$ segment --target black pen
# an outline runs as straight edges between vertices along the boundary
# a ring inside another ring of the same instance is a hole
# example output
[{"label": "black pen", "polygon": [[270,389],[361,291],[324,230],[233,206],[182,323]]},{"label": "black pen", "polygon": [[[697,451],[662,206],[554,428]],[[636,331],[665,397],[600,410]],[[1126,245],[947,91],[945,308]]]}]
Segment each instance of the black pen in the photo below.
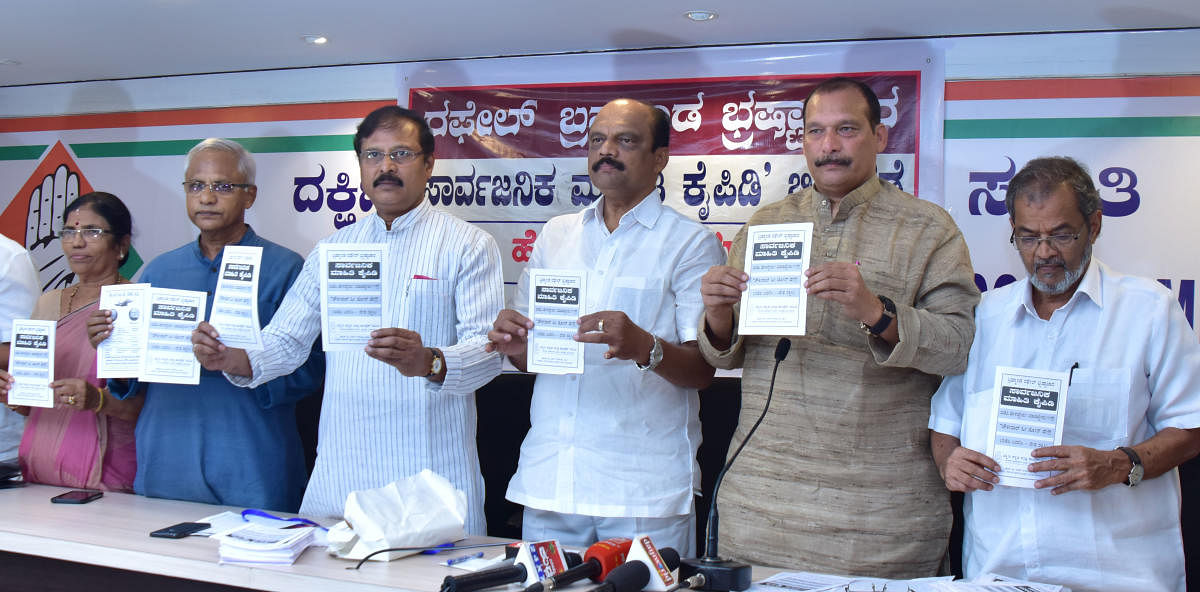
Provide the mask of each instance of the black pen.
[{"label": "black pen", "polygon": [[1068,384],[1069,387],[1073,379],[1073,372],[1081,366],[1078,362],[1074,362],[1069,371]]}]

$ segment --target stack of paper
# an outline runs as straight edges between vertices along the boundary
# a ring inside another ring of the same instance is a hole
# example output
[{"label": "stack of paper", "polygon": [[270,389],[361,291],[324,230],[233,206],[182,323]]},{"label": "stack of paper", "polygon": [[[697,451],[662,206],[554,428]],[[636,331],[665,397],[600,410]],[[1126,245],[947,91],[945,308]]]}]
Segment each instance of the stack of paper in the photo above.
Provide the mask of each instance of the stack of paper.
[{"label": "stack of paper", "polygon": [[267,564],[290,565],[313,543],[315,528],[309,527],[282,529],[252,523],[212,536],[212,539],[219,541],[219,563],[246,564]]}]

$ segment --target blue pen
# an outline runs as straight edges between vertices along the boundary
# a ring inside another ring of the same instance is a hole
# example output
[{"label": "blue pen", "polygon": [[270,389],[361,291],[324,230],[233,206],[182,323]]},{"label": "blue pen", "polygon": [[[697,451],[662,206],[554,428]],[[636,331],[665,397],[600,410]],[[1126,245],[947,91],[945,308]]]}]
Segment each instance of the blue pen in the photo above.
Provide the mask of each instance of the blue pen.
[{"label": "blue pen", "polygon": [[440,552],[454,548],[455,544],[454,542],[448,542],[436,546],[436,547],[422,551],[421,550],[421,554],[427,554],[431,555],[440,553]]},{"label": "blue pen", "polygon": [[483,551],[479,551],[479,552],[472,554],[465,555],[449,559],[444,563],[448,566],[451,566],[459,564],[469,560],[483,557],[484,553]]}]

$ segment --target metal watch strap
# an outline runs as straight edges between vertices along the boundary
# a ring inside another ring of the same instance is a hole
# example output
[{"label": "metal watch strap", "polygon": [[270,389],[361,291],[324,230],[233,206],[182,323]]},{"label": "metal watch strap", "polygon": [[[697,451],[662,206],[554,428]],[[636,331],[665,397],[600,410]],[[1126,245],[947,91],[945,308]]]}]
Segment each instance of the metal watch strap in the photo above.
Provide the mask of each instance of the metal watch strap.
[{"label": "metal watch strap", "polygon": [[661,362],[663,358],[663,350],[661,341],[657,336],[653,336],[653,344],[649,356],[647,365],[643,365],[635,361],[635,366],[640,370],[644,372],[649,372],[654,370]]}]

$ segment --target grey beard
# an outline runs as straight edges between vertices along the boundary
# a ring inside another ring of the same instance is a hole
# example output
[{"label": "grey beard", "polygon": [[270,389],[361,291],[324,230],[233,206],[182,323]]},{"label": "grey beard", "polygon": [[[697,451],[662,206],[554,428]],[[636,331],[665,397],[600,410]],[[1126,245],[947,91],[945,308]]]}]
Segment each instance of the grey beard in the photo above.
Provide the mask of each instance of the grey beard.
[{"label": "grey beard", "polygon": [[1030,283],[1039,291],[1048,295],[1059,295],[1064,293],[1069,289],[1082,277],[1089,265],[1092,252],[1092,245],[1089,243],[1085,248],[1080,264],[1076,269],[1067,269],[1062,280],[1054,284],[1048,284],[1039,279],[1035,274],[1030,274]]}]

